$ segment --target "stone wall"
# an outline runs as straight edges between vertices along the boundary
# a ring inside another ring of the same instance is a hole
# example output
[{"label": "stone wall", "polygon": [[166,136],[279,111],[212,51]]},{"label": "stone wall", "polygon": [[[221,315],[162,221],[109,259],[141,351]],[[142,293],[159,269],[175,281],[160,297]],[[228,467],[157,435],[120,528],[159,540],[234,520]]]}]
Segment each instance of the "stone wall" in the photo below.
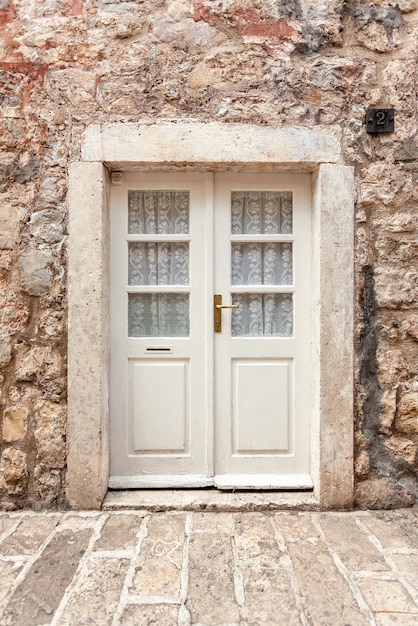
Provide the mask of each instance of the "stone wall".
[{"label": "stone wall", "polygon": [[[84,128],[95,121],[187,120],[237,122],[274,126],[340,125],[345,164],[354,165],[356,173],[356,345],[356,505],[362,507],[392,507],[412,504],[418,494],[418,360],[417,261],[418,131],[417,120],[418,8],[415,0],[164,0],[0,0],[0,455],[0,491],[3,507],[65,506],[64,489],[66,461],[66,205],[68,163],[79,158]],[[395,133],[368,135],[365,129],[365,110],[369,107],[395,107]]]}]

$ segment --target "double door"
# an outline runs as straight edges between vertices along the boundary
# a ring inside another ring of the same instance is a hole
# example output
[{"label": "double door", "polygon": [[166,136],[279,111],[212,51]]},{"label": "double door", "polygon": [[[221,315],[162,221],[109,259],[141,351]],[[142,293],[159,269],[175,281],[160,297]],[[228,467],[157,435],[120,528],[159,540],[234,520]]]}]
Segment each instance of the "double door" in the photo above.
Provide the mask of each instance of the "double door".
[{"label": "double door", "polygon": [[310,176],[301,174],[245,173],[159,173],[124,173],[122,185],[112,186],[111,209],[111,393],[111,468],[110,486],[114,488],[214,486],[223,489],[310,488],[312,484],[310,477],[310,270],[311,248],[310,217]]}]

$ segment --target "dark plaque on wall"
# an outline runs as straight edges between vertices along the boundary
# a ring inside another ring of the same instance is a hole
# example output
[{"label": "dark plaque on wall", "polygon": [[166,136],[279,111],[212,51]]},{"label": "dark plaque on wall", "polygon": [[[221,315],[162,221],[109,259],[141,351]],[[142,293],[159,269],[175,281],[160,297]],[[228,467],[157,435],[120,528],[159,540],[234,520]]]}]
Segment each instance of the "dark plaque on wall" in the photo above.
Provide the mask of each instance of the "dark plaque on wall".
[{"label": "dark plaque on wall", "polygon": [[369,133],[381,133],[394,132],[394,108],[383,108],[381,109],[368,109],[366,112],[366,131]]}]

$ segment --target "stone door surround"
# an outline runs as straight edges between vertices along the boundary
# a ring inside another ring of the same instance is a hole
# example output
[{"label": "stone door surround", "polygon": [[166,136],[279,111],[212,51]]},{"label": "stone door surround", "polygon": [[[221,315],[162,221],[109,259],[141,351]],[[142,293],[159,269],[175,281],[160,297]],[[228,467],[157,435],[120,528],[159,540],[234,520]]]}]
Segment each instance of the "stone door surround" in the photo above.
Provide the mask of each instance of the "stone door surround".
[{"label": "stone door surround", "polygon": [[239,124],[186,122],[141,123],[115,123],[89,125],[85,133],[80,160],[69,165],[68,326],[68,444],[66,495],[73,508],[98,509],[107,491],[109,468],[109,221],[108,193],[112,172],[128,170],[151,171],[286,171],[311,172],[313,185],[312,216],[313,247],[312,259],[313,275],[311,364],[312,368],[311,409],[311,451],[315,501],[322,510],[351,508],[353,496],[353,209],[354,205],[353,168],[342,164],[340,152],[340,129],[329,127],[310,129],[289,127],[273,128]]}]

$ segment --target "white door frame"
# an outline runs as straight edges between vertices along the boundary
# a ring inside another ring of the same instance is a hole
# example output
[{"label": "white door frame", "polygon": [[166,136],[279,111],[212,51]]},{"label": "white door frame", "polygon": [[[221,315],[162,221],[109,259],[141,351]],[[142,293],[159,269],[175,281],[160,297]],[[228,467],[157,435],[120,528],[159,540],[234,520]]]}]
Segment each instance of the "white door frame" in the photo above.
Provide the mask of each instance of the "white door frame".
[{"label": "white door frame", "polygon": [[311,392],[311,456],[315,498],[321,509],[339,509],[352,507],[353,495],[353,368],[354,349],[353,326],[353,251],[354,205],[353,168],[341,164],[339,128],[313,129],[289,128],[277,129],[246,125],[218,123],[181,123],[139,124],[110,123],[105,125],[93,124],[86,129],[81,160],[69,165],[68,328],[68,380],[67,471],[66,494],[70,505],[77,508],[99,508],[107,491],[109,471],[109,258],[109,171],[137,170],[146,171],[182,169],[200,171],[287,171],[312,172],[313,194],[312,212],[313,246],[312,264],[313,318],[311,357],[313,377]]}]

